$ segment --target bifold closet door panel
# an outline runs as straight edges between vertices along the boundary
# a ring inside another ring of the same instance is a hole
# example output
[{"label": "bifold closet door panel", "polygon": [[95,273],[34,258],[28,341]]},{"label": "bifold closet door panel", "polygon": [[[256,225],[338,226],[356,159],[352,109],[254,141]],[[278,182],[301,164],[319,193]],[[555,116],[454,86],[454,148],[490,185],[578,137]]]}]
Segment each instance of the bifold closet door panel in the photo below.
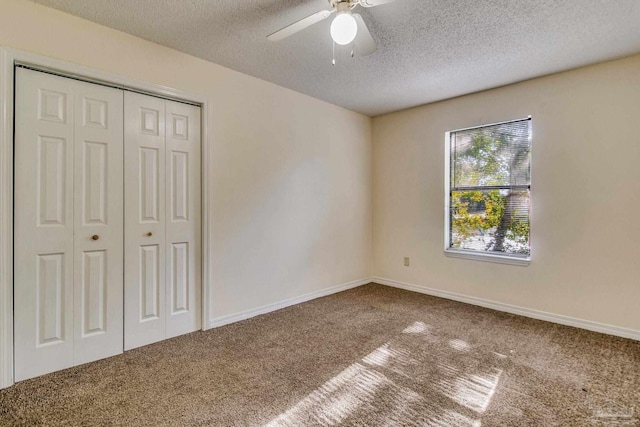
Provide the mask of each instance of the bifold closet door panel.
[{"label": "bifold closet door panel", "polygon": [[166,331],[166,338],[173,337],[201,329],[201,167],[200,107],[166,100],[166,168],[167,172],[166,237],[167,294],[166,307],[167,316]]},{"label": "bifold closet door panel", "polygon": [[74,313],[75,317],[74,358],[75,365],[122,353],[123,349],[123,146],[123,91],[88,83],[77,82],[78,90],[75,97],[74,192]]},{"label": "bifold closet door panel", "polygon": [[165,200],[166,196],[165,179],[165,100],[132,92],[125,92],[125,173],[125,287],[125,333],[124,346],[126,350],[162,340],[166,337],[166,323],[165,250]]},{"label": "bifold closet door panel", "polygon": [[15,199],[14,230],[14,326],[15,380],[19,381],[39,375],[73,366],[73,142],[73,81],[20,68],[16,68],[14,195]]},{"label": "bifold closet door panel", "polygon": [[30,70],[18,68],[16,72],[15,197],[14,239],[15,243],[14,285],[15,377],[18,381],[75,365],[121,353],[123,348],[122,305],[123,244],[122,239],[122,142],[122,91]]},{"label": "bifold closet door panel", "polygon": [[125,97],[125,349],[130,349],[201,329],[201,161],[200,108],[193,106],[140,94],[126,92]]}]

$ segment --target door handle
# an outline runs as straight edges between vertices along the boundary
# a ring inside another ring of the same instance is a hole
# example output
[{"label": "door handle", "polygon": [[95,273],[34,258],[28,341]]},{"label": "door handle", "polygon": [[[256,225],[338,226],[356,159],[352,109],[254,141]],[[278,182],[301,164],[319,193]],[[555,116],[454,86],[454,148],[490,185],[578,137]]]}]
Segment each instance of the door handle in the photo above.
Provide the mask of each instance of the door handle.
[{"label": "door handle", "polygon": [[99,235],[94,235],[90,238],[95,241],[99,239]]},{"label": "door handle", "polygon": [[154,234],[152,232],[148,232],[146,235],[149,237],[150,237]]}]

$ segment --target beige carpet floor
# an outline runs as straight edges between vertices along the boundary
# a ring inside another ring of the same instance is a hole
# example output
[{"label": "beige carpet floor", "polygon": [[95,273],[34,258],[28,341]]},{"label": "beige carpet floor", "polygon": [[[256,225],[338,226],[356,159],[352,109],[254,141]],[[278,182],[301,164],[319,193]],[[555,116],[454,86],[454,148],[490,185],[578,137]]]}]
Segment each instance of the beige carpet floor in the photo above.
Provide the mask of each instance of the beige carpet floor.
[{"label": "beige carpet floor", "polygon": [[19,383],[0,392],[0,425],[216,426],[306,426],[317,425],[380,426],[627,426],[640,425],[640,342],[610,336],[534,320],[428,296],[372,284],[205,332],[198,332],[128,352],[115,357]]}]

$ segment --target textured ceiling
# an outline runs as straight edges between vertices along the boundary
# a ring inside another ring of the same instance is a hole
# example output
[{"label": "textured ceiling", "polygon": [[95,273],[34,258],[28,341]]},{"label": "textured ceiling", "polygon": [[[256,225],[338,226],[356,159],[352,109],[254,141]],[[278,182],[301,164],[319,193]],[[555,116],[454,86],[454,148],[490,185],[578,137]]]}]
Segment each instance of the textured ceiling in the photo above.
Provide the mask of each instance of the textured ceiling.
[{"label": "textured ceiling", "polygon": [[329,32],[330,18],[279,42],[267,41],[267,35],[301,18],[328,7],[326,0],[36,0],[34,1],[134,35],[347,108],[372,116],[499,86],[518,81],[640,52],[640,0],[403,0],[369,9],[358,8],[378,45],[378,50],[370,56],[350,58],[346,48],[336,51],[337,65],[331,65],[332,44]]}]

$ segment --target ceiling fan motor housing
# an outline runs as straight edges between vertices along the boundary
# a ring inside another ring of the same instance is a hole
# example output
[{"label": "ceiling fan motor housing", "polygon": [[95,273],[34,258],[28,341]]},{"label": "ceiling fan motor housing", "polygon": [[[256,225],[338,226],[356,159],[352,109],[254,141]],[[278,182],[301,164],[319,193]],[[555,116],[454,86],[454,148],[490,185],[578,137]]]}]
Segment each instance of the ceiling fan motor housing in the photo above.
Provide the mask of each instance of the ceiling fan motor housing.
[{"label": "ceiling fan motor housing", "polygon": [[344,11],[353,8],[358,2],[358,0],[329,0],[329,2],[332,8],[337,8],[335,9],[339,12]]}]

